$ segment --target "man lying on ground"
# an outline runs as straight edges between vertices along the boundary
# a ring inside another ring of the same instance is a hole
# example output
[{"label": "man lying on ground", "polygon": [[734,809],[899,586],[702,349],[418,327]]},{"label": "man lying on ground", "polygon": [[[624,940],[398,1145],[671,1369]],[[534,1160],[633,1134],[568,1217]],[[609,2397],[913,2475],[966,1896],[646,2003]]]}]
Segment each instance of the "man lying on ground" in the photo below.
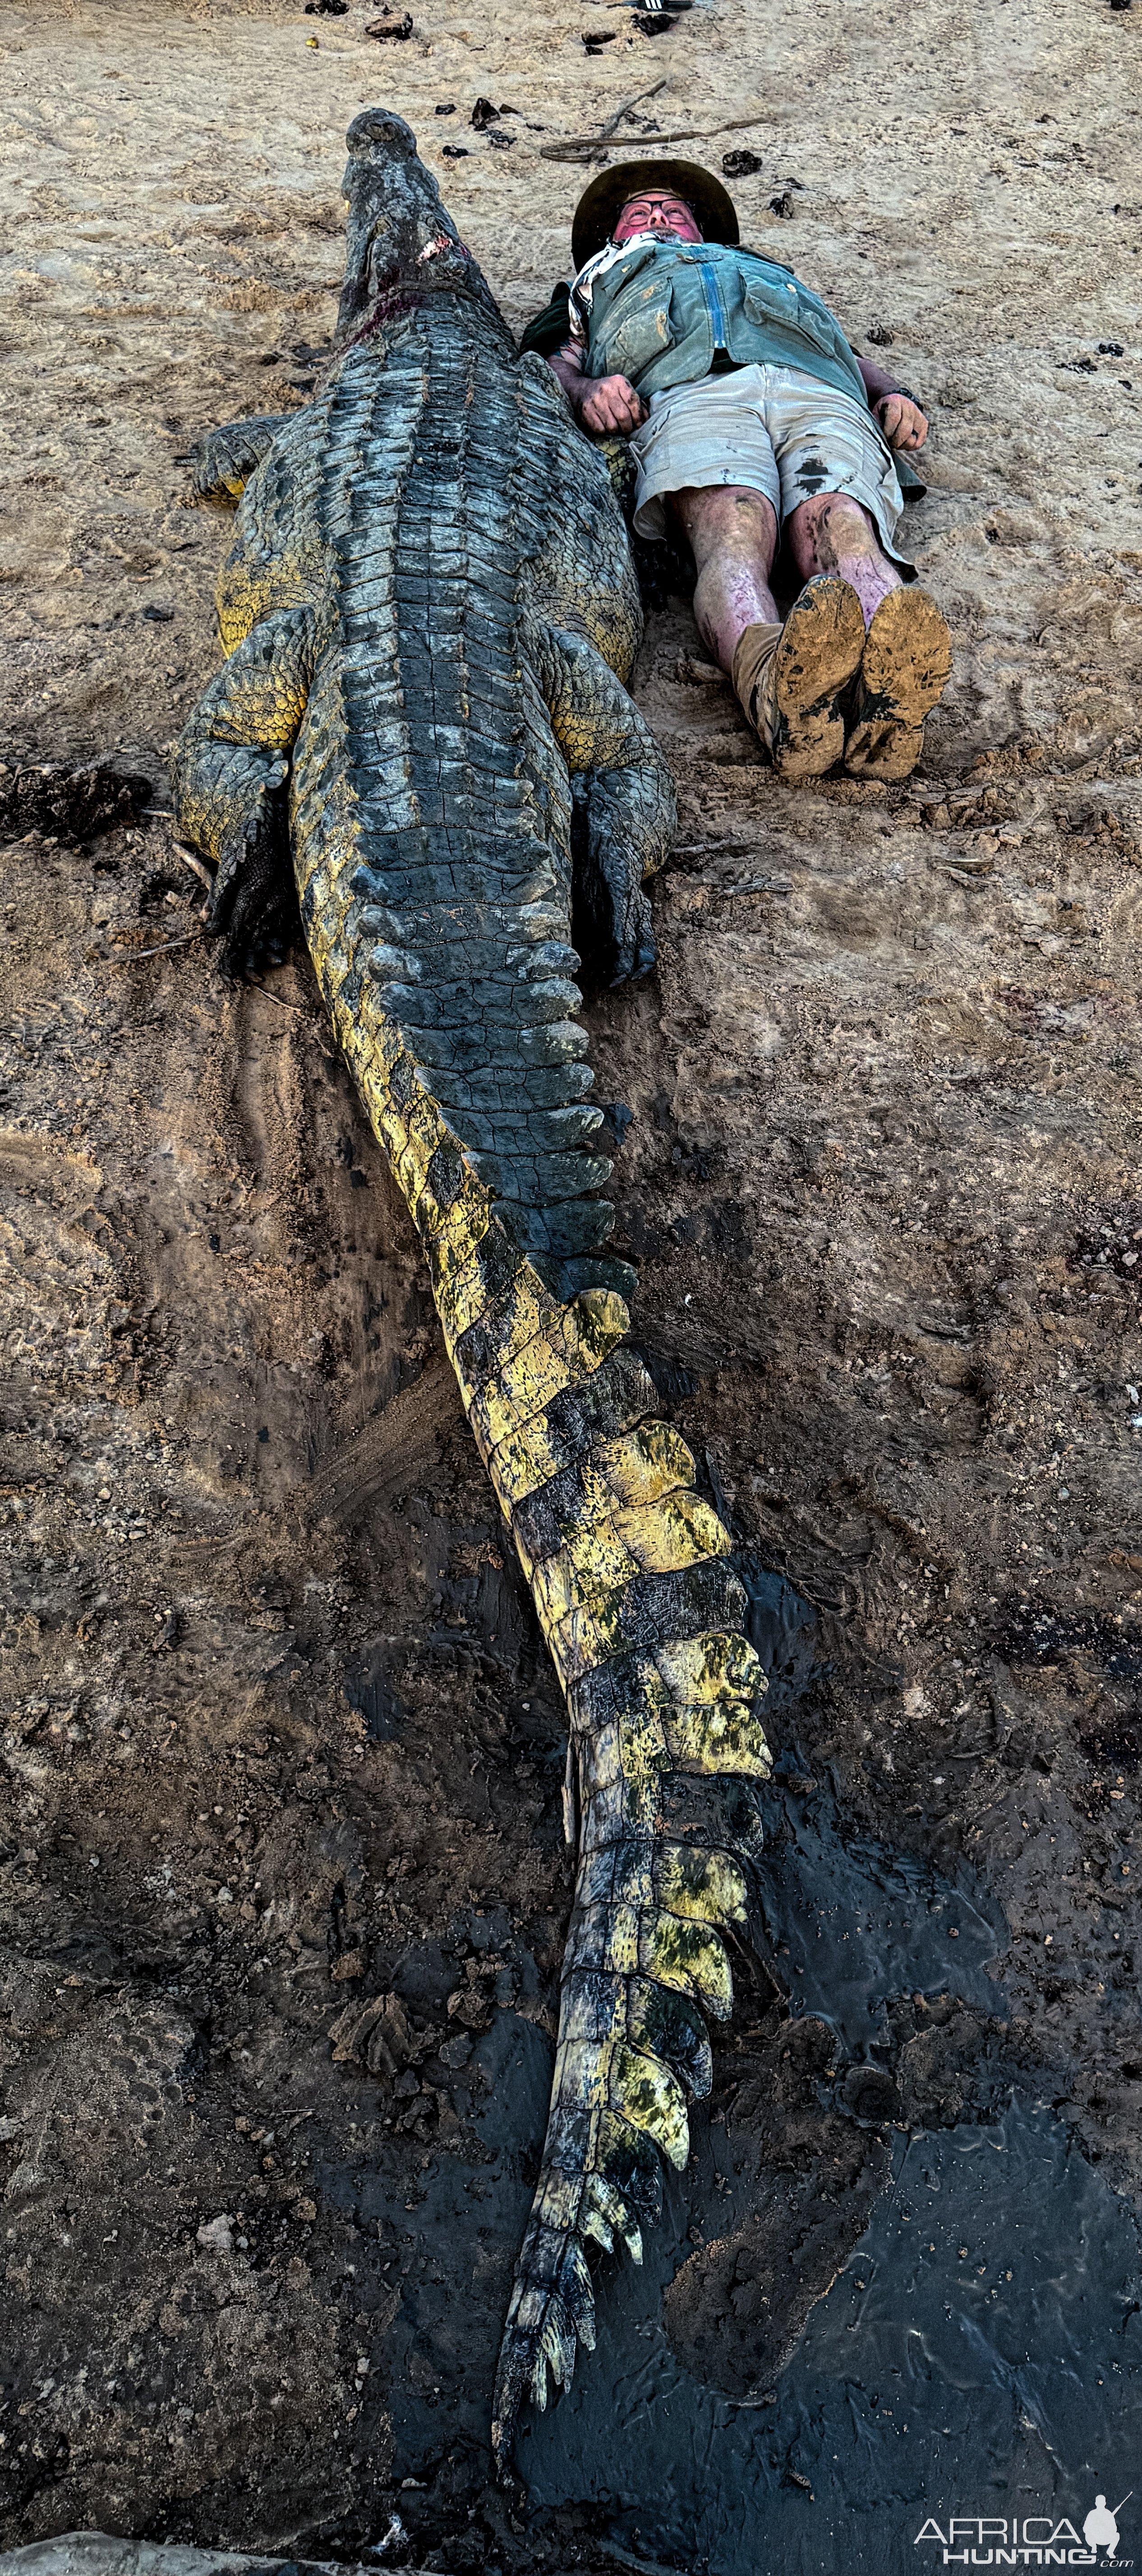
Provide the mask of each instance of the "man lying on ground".
[{"label": "man lying on ground", "polygon": [[[548,360],[584,430],[628,435],[638,471],[633,526],[644,537],[663,537],[669,509],[694,554],[696,622],[782,776],[797,781],[821,775],[839,759],[856,775],[895,782],[909,775],[920,753],[924,722],[950,675],[946,621],[894,542],[903,500],[893,456],[921,450],[929,426],[916,400],[874,363],[856,356],[827,307],[781,265],[739,246],[736,210],[721,183],[696,165],[664,160],[627,163],[593,179],[574,218],[570,337]],[[804,585],[783,622],[769,585],[780,536]]]}]

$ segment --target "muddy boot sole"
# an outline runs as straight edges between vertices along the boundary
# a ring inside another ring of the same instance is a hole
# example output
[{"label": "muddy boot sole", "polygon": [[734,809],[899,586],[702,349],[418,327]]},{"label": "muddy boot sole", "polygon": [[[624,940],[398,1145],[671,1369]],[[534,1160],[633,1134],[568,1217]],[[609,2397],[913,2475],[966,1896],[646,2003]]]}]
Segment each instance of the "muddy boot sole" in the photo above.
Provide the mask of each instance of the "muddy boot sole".
[{"label": "muddy boot sole", "polygon": [[876,611],[868,631],[845,755],[845,770],[857,776],[892,783],[905,779],[915,766],[922,747],[924,721],[943,693],[952,667],[948,625],[930,593],[912,584],[890,593]]},{"label": "muddy boot sole", "polygon": [[819,575],[809,582],[786,618],[777,649],[761,677],[748,713],[762,740],[768,744],[777,774],[794,784],[822,775],[843,757],[845,743],[843,701],[860,666],[865,643],[864,619],[857,595],[847,583],[833,575]]}]

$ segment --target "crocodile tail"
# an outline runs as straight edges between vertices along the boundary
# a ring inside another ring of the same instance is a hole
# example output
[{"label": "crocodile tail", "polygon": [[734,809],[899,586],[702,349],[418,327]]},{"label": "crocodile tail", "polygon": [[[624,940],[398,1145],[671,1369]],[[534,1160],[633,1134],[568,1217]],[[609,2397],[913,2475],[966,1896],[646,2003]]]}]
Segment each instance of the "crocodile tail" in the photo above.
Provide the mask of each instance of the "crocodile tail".
[{"label": "crocodile tail", "polygon": [[[687,2103],[708,2093],[713,2069],[702,2014],[724,2019],[732,2005],[731,1974],[722,1931],[745,1920],[746,1882],[734,1850],[731,1818],[701,1815],[697,1839],[671,1788],[705,1774],[764,1780],[770,1760],[756,1708],[766,1682],[740,1624],[741,1590],[712,1551],[652,1583],[632,1578],[626,1610],[647,1641],[586,1672],[568,1688],[579,1824],[576,1891],[563,1972],[556,2064],[541,2173],[519,2258],[501,2351],[493,2413],[493,2445],[501,2468],[507,2459],[520,2406],[529,2395],[543,2408],[549,2372],[562,2385],[572,2377],[577,2341],[594,2348],[593,2298],[584,2249],[589,2238],[610,2249],[616,2238],[641,2262],[643,2224],[659,2216],[662,2157],[681,2169],[689,2151]],[[616,1519],[638,1514],[635,1549],[678,1555],[705,1535],[727,1547],[725,1531],[686,1481],[693,1464],[683,1443],[659,1421],[640,1426],[636,1476],[624,1475],[620,1513],[600,1514],[595,1534],[606,1551]],[[636,1440],[601,1442],[588,1472],[600,1473],[608,1451],[631,1461]]]},{"label": "crocodile tail", "polygon": [[744,1920],[746,1892],[731,1819],[700,1787],[713,1774],[730,1790],[765,1779],[770,1762],[757,1710],[766,1679],[743,1631],[744,1593],[727,1561],[731,1539],[694,1487],[694,1459],[676,1431],[655,1416],[655,1386],[626,1342],[628,1308],[612,1288],[592,1286],[562,1301],[511,1237],[393,1030],[371,1046],[347,1015],[339,1032],[426,1247],[437,1307],[469,1420],[512,1534],[570,1710],[569,1801],[579,1832],[576,1890],[563,1975],[554,2085],[542,2166],[507,2317],[494,2406],[493,2441],[502,2466],[524,2398],[546,2404],[548,2374],[569,2381],[577,2343],[594,2344],[593,2297],[585,2246],[621,2240],[641,2260],[641,2225],[658,2215],[661,2155],[680,2168],[688,2155],[687,2102],[710,2089],[710,2055],[702,2015],[727,2016],[732,1982],[722,1931]]}]

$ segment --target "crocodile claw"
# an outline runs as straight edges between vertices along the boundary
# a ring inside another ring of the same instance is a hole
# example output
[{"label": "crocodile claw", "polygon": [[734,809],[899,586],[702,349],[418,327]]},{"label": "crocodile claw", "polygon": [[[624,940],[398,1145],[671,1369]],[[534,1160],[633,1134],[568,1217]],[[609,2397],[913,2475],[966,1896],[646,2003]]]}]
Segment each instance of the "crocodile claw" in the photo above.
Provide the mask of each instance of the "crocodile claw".
[{"label": "crocodile claw", "polygon": [[207,932],[222,938],[221,972],[236,981],[283,962],[297,929],[297,903],[284,832],[272,808],[262,811],[239,843],[231,844],[219,861],[205,914]]},{"label": "crocodile claw", "polygon": [[638,792],[629,779],[603,775],[574,781],[573,853],[577,937],[586,959],[603,984],[613,988],[649,975],[657,961],[652,915],[643,880],[659,863],[658,852],[646,832]]}]

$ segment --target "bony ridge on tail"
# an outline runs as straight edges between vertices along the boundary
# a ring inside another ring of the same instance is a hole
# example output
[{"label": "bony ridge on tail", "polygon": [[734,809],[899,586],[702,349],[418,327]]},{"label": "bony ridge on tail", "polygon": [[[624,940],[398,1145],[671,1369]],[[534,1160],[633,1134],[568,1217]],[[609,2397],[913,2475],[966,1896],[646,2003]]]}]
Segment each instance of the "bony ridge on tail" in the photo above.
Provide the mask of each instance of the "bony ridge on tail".
[{"label": "bony ridge on tail", "polygon": [[747,1637],[729,1535],[695,1486],[694,1463],[627,1338],[632,1271],[606,1250],[614,1214],[597,1194],[611,1164],[586,1148],[597,1128],[569,927],[575,899],[612,981],[647,971],[655,951],[643,881],[663,862],[675,824],[672,786],[661,753],[625,690],[641,626],[624,529],[602,459],[575,430],[546,368],[519,356],[400,119],[374,109],[350,128],[348,262],[337,352],[313,401],[295,414],[216,432],[200,450],[199,489],[239,500],[236,540],[218,587],[225,662],[183,731],[173,770],[180,824],[216,867],[209,917],[237,966],[282,944],[291,874],[320,988],[348,1064],[419,1233],[466,1412],[516,1547],[567,1700],[577,1864],[546,2145],[505,2329],[493,2411],[496,2459],[506,2465],[521,2403],[570,2378],[577,2343],[594,2340],[589,2242],[641,2251],[640,2227],[659,2210],[661,2160],[686,2161],[688,2103],[710,2088],[704,2017],[729,2013],[732,1987],[723,1932],[745,1919],[743,1855],[757,1840],[751,1792],[770,1767],[759,1713],[766,1680]]}]

